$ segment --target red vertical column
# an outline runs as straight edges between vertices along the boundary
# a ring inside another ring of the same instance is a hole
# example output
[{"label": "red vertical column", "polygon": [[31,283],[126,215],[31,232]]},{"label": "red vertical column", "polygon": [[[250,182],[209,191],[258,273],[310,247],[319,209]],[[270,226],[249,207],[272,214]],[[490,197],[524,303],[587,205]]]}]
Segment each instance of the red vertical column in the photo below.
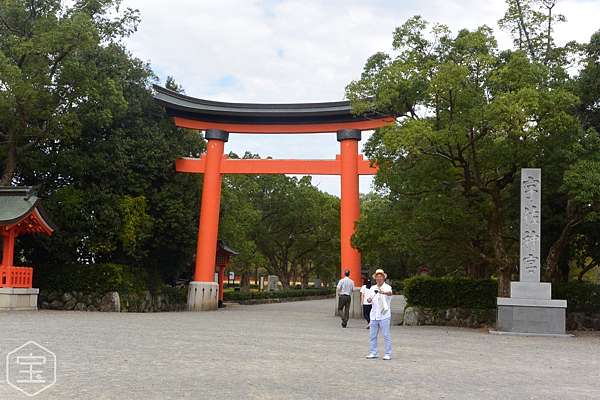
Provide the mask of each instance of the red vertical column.
[{"label": "red vertical column", "polygon": [[[11,268],[14,261],[14,252],[15,234],[14,229],[9,229],[3,237],[3,245],[2,268],[5,272],[6,280],[5,287],[12,287],[12,279]],[[2,282],[0,282],[0,287],[2,286]],[[0,277],[1,280],[1,274]]]},{"label": "red vertical column", "polygon": [[205,138],[208,140],[206,158],[206,166],[204,175],[199,225],[194,281],[199,282],[214,282],[217,240],[220,209],[221,183],[221,175],[220,168],[224,153],[224,143],[228,141],[228,132],[214,129],[208,129],[205,134]]},{"label": "red vertical column", "polygon": [[359,184],[358,165],[358,143],[361,138],[361,131],[354,129],[345,129],[337,132],[337,139],[340,143],[341,151],[341,193],[340,210],[341,234],[340,238],[341,252],[341,277],[346,269],[350,270],[350,276],[354,281],[357,286],[362,285],[361,272],[361,257],[359,251],[352,246],[351,239],[355,231],[356,222],[360,216]]}]

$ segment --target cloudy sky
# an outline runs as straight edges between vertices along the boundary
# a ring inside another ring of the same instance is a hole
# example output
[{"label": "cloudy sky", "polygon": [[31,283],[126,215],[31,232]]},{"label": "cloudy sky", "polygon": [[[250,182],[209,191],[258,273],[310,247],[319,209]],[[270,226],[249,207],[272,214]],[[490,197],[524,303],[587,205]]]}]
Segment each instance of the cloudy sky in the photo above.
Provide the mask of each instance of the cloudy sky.
[{"label": "cloudy sky", "polygon": [[[168,75],[173,76],[191,96],[215,100],[238,102],[280,102],[337,101],[343,99],[345,85],[358,77],[367,58],[375,52],[389,49],[394,28],[413,15],[421,15],[429,21],[444,23],[452,29],[473,28],[485,24],[495,29],[501,47],[510,47],[510,39],[497,29],[496,23],[504,13],[504,0],[192,0],[124,0],[124,6],[140,9],[142,20],[137,33],[127,40],[127,46],[135,56],[150,63],[163,84]],[[265,157],[319,159],[333,158],[340,150],[334,134],[300,135],[249,135],[232,134],[225,150],[242,153],[247,150]],[[561,43],[569,40],[588,41],[592,33],[599,28],[600,0],[558,0],[557,11],[567,16],[567,22],[557,28],[555,38]],[[313,177],[313,182],[328,193],[339,194],[339,177]],[[361,177],[361,192],[369,192],[371,183],[370,177]]]}]

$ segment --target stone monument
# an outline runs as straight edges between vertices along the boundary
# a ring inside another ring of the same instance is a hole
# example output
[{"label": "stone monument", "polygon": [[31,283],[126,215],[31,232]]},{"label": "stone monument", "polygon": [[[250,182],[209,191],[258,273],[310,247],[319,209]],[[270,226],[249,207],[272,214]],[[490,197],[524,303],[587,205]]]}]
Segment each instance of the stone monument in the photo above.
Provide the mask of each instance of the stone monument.
[{"label": "stone monument", "polygon": [[565,335],[566,300],[551,300],[551,283],[540,282],[541,198],[541,169],[521,169],[521,205],[520,238],[520,282],[511,282],[511,298],[497,297],[497,316],[496,333]]},{"label": "stone monument", "polygon": [[278,285],[279,281],[279,279],[277,275],[269,275],[268,278],[268,284],[267,289],[269,292],[274,291],[278,291],[279,289]]}]

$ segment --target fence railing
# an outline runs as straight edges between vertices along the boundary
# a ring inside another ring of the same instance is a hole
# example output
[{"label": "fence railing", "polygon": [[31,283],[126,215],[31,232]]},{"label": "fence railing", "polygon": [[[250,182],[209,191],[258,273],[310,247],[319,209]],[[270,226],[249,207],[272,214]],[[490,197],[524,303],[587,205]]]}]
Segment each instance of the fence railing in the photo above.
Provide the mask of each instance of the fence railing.
[{"label": "fence railing", "polygon": [[0,287],[23,288],[31,288],[32,284],[33,268],[27,267],[18,267],[12,266],[7,268],[0,265]]}]

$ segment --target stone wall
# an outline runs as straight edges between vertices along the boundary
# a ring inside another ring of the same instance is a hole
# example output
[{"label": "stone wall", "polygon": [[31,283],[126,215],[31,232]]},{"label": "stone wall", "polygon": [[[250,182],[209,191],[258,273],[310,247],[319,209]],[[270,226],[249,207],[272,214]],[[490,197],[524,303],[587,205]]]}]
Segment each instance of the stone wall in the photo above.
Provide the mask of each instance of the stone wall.
[{"label": "stone wall", "polygon": [[593,313],[571,312],[567,311],[566,320],[566,324],[567,330],[571,331],[578,330],[595,330],[600,331],[600,313]]},{"label": "stone wall", "polygon": [[110,292],[102,294],[94,294],[79,292],[71,292],[63,293],[53,292],[47,293],[40,291],[38,306],[41,309],[85,311],[120,312],[152,312],[175,311],[182,311],[186,309],[186,304],[173,303],[168,296],[162,295],[152,295],[149,291],[121,296],[118,292]]}]

